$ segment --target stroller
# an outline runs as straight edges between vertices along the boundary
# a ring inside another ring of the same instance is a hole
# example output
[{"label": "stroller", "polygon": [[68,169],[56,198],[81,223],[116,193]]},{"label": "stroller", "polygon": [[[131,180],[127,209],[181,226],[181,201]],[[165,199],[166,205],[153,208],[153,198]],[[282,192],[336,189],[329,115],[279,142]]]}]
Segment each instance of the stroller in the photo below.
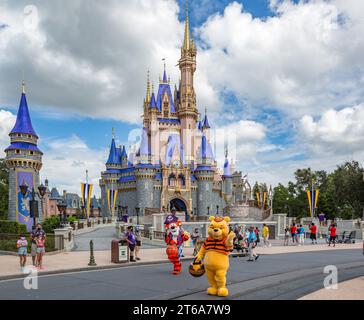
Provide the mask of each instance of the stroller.
[{"label": "stroller", "polygon": [[344,243],[348,244],[355,243],[355,233],[356,233],[355,231],[351,231],[349,235],[344,238],[343,243]]},{"label": "stroller", "polygon": [[241,234],[239,234],[234,238],[233,248],[232,252],[234,252],[235,249],[237,253],[232,253],[232,258],[233,257],[244,257],[248,255],[248,246],[246,240]]}]

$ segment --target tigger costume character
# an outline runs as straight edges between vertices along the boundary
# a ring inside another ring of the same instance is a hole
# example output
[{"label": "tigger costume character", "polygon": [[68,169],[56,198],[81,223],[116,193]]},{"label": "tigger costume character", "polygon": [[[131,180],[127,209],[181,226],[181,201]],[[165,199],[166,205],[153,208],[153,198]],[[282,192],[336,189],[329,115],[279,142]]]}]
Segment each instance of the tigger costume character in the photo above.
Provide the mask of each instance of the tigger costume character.
[{"label": "tigger costume character", "polygon": [[226,287],[226,275],[229,268],[229,254],[233,246],[233,239],[236,237],[234,232],[229,232],[228,222],[231,222],[229,217],[220,218],[222,217],[209,217],[211,222],[208,229],[208,234],[210,236],[206,239],[196,257],[195,262],[197,263],[203,260],[204,266],[210,287],[207,289],[207,293],[211,295],[216,295],[224,297],[228,295],[228,290]]},{"label": "tigger costume character", "polygon": [[184,232],[181,227],[182,223],[179,219],[178,221],[169,223],[165,225],[166,233],[165,241],[167,245],[167,249],[166,251],[168,258],[174,265],[173,274],[178,275],[181,271],[182,267],[180,259],[182,252],[182,248],[183,242],[187,241],[189,238]]}]

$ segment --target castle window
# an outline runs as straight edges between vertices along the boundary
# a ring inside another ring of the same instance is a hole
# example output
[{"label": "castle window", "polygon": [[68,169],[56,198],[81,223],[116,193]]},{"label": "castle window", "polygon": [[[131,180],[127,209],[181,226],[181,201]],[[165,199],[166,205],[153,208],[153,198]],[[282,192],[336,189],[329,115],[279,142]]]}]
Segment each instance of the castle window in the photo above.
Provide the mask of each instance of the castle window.
[{"label": "castle window", "polygon": [[30,155],[33,155],[35,153],[32,151],[30,151]]},{"label": "castle window", "polygon": [[31,135],[28,135],[28,138],[31,138]]},{"label": "castle window", "polygon": [[20,154],[20,150],[17,149],[16,152],[16,154]]},{"label": "castle window", "polygon": [[171,174],[168,179],[168,185],[171,186],[176,186],[177,183],[175,182],[177,182],[176,177],[174,174]]},{"label": "castle window", "polygon": [[178,177],[180,184],[180,186],[184,187],[185,185],[185,178],[183,174],[180,174]]},{"label": "castle window", "polygon": [[21,134],[16,135],[19,137],[21,137]]}]

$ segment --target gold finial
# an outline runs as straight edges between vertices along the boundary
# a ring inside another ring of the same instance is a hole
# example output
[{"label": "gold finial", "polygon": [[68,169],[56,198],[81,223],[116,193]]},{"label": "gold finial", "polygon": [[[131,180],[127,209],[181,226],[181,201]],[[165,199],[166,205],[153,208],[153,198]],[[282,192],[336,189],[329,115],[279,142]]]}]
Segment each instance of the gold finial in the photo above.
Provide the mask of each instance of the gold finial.
[{"label": "gold finial", "polygon": [[147,75],[147,88],[146,101],[147,103],[150,102],[151,93],[150,90],[150,72],[148,68]]},{"label": "gold finial", "polygon": [[112,138],[115,139],[115,129],[113,126],[112,131]]},{"label": "gold finial", "polygon": [[189,50],[190,48],[190,37],[189,22],[188,5],[188,0],[186,0],[186,14],[185,31],[183,47],[184,50]]},{"label": "gold finial", "polygon": [[152,93],[154,93],[154,83],[152,83]]}]

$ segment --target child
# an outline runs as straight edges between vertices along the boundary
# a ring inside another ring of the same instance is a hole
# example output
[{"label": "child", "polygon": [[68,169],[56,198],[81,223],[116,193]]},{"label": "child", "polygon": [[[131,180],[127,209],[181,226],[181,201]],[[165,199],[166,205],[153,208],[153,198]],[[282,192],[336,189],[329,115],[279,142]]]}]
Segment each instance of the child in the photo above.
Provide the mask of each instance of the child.
[{"label": "child", "polygon": [[284,242],[284,246],[288,246],[289,242],[290,234],[290,229],[287,225],[285,229]]},{"label": "child", "polygon": [[45,252],[45,237],[42,235],[41,235],[36,238],[36,242],[37,248],[36,247],[37,257],[37,261],[38,267],[41,271],[43,269],[42,264],[42,259]]},{"label": "child", "polygon": [[21,272],[22,270],[23,272],[26,263],[27,253],[27,249],[28,243],[24,235],[25,234],[21,234],[17,242],[16,246],[17,246],[20,263]]},{"label": "child", "polygon": [[249,257],[248,261],[253,261],[258,259],[259,257],[259,255],[254,253],[254,251],[253,251],[256,245],[256,240],[257,240],[255,232],[253,227],[251,227],[249,228],[248,245],[249,253]]}]

